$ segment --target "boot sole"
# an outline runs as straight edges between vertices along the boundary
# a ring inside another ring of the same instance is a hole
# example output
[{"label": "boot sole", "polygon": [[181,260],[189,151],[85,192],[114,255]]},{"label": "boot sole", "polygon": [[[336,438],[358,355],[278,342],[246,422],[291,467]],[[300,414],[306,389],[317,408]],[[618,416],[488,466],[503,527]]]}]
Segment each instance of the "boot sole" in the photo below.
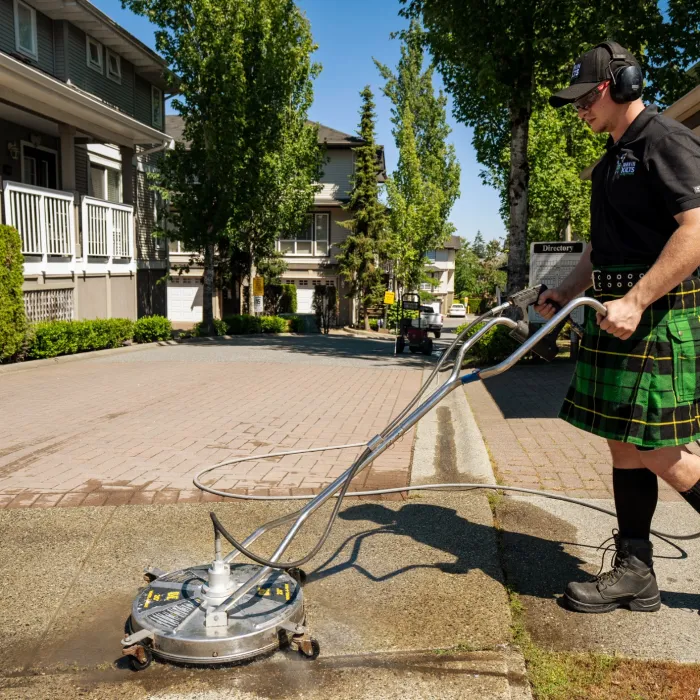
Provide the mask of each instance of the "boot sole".
[{"label": "boot sole", "polygon": [[589,613],[603,613],[612,611],[618,608],[627,608],[632,611],[645,612],[654,612],[659,610],[661,606],[660,599],[660,594],[647,599],[633,598],[628,600],[624,599],[605,604],[589,604],[578,601],[570,597],[565,593],[564,598],[568,608],[576,612]]}]

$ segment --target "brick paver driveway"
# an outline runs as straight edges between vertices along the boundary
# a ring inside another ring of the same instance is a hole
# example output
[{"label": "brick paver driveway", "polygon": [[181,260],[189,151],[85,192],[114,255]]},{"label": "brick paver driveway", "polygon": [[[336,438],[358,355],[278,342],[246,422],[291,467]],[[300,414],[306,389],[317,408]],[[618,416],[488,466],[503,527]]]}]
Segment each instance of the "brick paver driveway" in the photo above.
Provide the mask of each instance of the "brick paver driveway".
[{"label": "brick paver driveway", "polygon": [[[423,360],[413,357],[393,358],[391,343],[338,336],[251,338],[180,344],[39,367],[0,375],[0,507],[59,506],[196,501],[204,496],[192,486],[192,476],[206,466],[238,456],[365,441],[379,432],[419,389]],[[208,482],[220,488],[274,494],[316,492],[348,467],[359,448],[248,462],[216,471]],[[354,488],[377,488],[408,483],[413,437],[412,430],[357,478]]]},{"label": "brick paver driveway", "polygon": [[[557,417],[572,376],[574,364],[569,362],[556,362],[551,364],[522,364],[484,382],[476,382],[465,386],[467,397],[502,483],[530,488],[564,492],[571,496],[587,498],[612,498],[612,470],[610,454],[605,439],[578,429]],[[659,479],[661,500],[680,500],[680,496]]]}]

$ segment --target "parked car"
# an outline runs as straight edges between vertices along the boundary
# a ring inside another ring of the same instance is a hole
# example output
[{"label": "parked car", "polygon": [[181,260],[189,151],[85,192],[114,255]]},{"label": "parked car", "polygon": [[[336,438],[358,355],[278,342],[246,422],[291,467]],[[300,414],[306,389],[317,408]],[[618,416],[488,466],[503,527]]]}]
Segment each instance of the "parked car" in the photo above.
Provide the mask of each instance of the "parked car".
[{"label": "parked car", "polygon": [[453,303],[450,308],[448,312],[448,316],[453,317],[466,317],[467,314],[465,305],[461,303]]},{"label": "parked car", "polygon": [[[434,333],[435,338],[440,338],[441,332],[443,325],[443,316],[432,307],[425,305],[420,305],[420,327],[425,328]],[[419,327],[419,319],[414,319],[411,324],[415,327]]]}]

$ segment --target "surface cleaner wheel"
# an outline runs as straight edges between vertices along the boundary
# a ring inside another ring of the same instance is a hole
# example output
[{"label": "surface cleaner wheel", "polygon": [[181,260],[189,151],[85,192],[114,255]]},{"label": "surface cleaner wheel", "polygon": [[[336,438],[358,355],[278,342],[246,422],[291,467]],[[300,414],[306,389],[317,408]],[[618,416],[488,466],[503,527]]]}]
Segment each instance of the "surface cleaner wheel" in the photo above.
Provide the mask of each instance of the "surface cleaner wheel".
[{"label": "surface cleaner wheel", "polygon": [[[202,588],[207,582],[209,563],[165,574],[154,580],[135,598],[129,624],[134,633],[144,628],[154,634],[151,649],[154,656],[171,661],[196,664],[213,664],[228,663],[249,658],[272,651],[280,646],[280,637],[284,637],[292,626],[303,624],[304,618],[304,607],[301,587],[295,579],[284,571],[275,571],[245,595],[229,612],[228,627],[205,627],[205,618],[207,602]],[[249,564],[232,564],[230,576],[234,588],[239,587],[260,570],[260,566]]]}]

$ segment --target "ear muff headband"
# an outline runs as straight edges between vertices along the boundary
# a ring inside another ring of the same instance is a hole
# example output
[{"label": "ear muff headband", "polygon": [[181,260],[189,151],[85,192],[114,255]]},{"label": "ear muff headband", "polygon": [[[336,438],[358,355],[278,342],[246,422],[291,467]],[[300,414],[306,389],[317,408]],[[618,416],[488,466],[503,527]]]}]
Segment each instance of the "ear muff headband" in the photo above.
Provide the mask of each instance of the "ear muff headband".
[{"label": "ear muff headband", "polygon": [[[610,94],[614,102],[619,103],[632,102],[641,97],[643,89],[643,77],[640,67],[636,64],[630,64],[628,56],[623,51],[621,46],[614,42],[603,42],[596,47],[604,47],[611,57],[608,67],[611,81]],[[625,64],[615,70],[612,65],[618,60]]]}]

